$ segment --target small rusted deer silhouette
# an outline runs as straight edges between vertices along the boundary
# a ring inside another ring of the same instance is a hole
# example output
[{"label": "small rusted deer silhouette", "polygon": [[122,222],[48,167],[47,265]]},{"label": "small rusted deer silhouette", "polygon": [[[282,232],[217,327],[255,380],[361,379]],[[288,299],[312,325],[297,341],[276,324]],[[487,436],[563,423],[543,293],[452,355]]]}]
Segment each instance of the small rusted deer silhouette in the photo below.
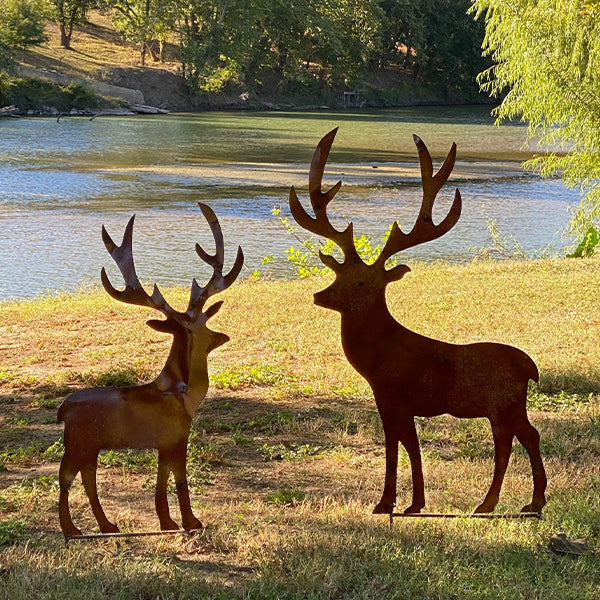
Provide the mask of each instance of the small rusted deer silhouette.
[{"label": "small rusted deer silhouette", "polygon": [[486,496],[475,512],[492,512],[497,503],[515,435],[529,454],[533,475],[533,499],[521,510],[539,512],[545,504],[546,475],[540,453],[538,432],[529,422],[526,409],[528,379],[538,380],[538,371],[533,359],[517,348],[497,343],[451,344],[425,337],[407,329],[393,318],[386,305],[385,288],[391,282],[399,280],[411,269],[402,263],[386,269],[386,261],[396,253],[442,236],[456,224],[461,212],[461,197],[457,188],[452,205],[444,219],[436,226],[432,219],[432,209],[437,194],[450,175],[456,158],[456,144],[452,147],[438,173],[434,175],[431,157],[423,141],[414,135],[419,155],[423,193],[423,199],[415,225],[409,233],[403,233],[396,221],[380,254],[372,264],[367,264],[360,258],[354,243],[352,222],[342,231],[335,229],[327,216],[326,207],[341,187],[341,180],[326,193],[321,190],[324,169],[337,128],[320,140],[313,157],[309,177],[309,194],[315,217],[311,217],[302,206],[293,187],[290,193],[290,206],[293,217],[302,228],[337,243],[345,258],[341,264],[333,256],[320,253],[321,261],[335,272],[335,280],[330,286],[314,295],[314,304],[341,312],[341,338],[344,351],[349,361],[371,386],[384,429],[386,452],[386,468],[383,494],[373,513],[393,513],[396,499],[398,443],[403,443],[410,460],[413,486],[412,502],[403,513],[418,513],[426,505],[419,443],[414,421],[415,416],[427,417],[446,413],[461,418],[486,417],[491,424],[495,448],[495,467],[492,483]]},{"label": "small rusted deer silhouette", "polygon": [[187,311],[179,312],[169,305],[156,285],[151,296],[145,291],[138,278],[133,261],[132,242],[134,215],[127,224],[121,246],[116,245],[103,227],[102,235],[105,246],[121,272],[125,283],[123,292],[113,288],[103,267],[101,277],[104,288],[112,297],[125,303],[149,307],[161,312],[167,320],[150,320],[146,323],[153,329],[173,335],[172,346],[165,365],[155,381],[148,384],[125,388],[96,387],[75,392],[64,401],[58,411],[58,420],[65,423],[64,436],[65,452],[61,462],[59,474],[59,518],[62,531],[66,537],[81,535],[81,531],[73,525],[68,502],[69,490],[77,473],[81,472],[82,482],[101,533],[117,533],[119,528],[107,519],[98,499],[96,477],[98,455],[101,449],[158,448],[158,471],[155,495],[155,505],[161,530],[173,530],[179,527],[170,516],[167,498],[168,478],[173,471],[183,526],[187,530],[199,528],[203,525],[192,513],[186,474],[187,444],[192,418],[208,389],[207,355],[230,339],[227,335],[209,330],[206,322],[222,307],[222,300],[202,311],[209,297],[228,288],[238,276],[244,259],[240,246],[232,269],[223,276],[224,242],[220,225],[211,207],[198,203],[211,229],[216,247],[215,255],[208,254],[196,243],[196,251],[202,260],[212,267],[214,273],[203,288],[193,278]]}]

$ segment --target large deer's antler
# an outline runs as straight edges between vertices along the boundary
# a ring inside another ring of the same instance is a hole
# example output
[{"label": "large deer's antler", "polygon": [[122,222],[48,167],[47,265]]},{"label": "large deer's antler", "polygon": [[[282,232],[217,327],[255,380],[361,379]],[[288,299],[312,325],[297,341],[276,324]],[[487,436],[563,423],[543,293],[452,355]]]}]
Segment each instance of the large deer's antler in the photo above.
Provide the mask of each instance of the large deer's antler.
[{"label": "large deer's antler", "polygon": [[[242,249],[238,246],[237,256],[233,266],[227,275],[223,276],[224,252],[224,242],[221,227],[215,214],[209,206],[198,202],[200,208],[210,227],[215,241],[216,250],[214,255],[208,254],[196,243],[196,251],[200,258],[213,268],[213,273],[206,286],[200,287],[194,277],[192,282],[188,307],[185,313],[173,309],[167,302],[155,283],[151,296],[146,292],[138,278],[134,264],[132,248],[132,238],[135,215],[131,217],[125,229],[121,245],[117,247],[103,225],[102,230],[103,241],[109,253],[118,267],[126,284],[124,290],[117,290],[111,283],[103,266],[101,273],[101,280],[106,291],[114,298],[125,303],[149,307],[156,309],[179,322],[193,322],[201,312],[206,300],[211,296],[228,288],[236,280],[244,261]],[[211,307],[209,311],[213,314],[217,311]]]},{"label": "large deer's antler", "polygon": [[[424,143],[417,135],[413,136],[419,155],[423,192],[423,198],[418,217],[411,231],[407,234],[403,233],[395,220],[385,246],[374,264],[383,267],[387,259],[400,251],[437,238],[450,230],[457,222],[461,212],[461,198],[459,190],[456,190],[453,203],[447,215],[440,224],[434,225],[432,218],[432,209],[437,194],[447,180],[454,166],[456,155],[456,144],[452,145],[451,149],[439,171],[434,175],[430,153]],[[360,259],[353,240],[353,226],[351,222],[344,231],[337,231],[329,221],[326,211],[327,206],[342,186],[340,180],[327,192],[321,192],[322,177],[329,152],[338,129],[336,128],[323,137],[315,150],[311,164],[309,178],[309,191],[311,203],[316,217],[311,217],[301,205],[293,187],[290,192],[290,207],[293,216],[300,226],[309,231],[333,241],[342,249],[346,261]],[[335,271],[338,264],[332,257],[320,254],[322,260]]]},{"label": "large deer's antler", "polygon": [[425,144],[417,135],[412,135],[418,150],[420,163],[423,194],[423,198],[418,217],[410,233],[403,233],[395,220],[388,240],[374,264],[383,266],[388,258],[405,249],[436,239],[449,231],[457,222],[461,214],[462,202],[460,192],[456,189],[452,206],[444,219],[437,225],[433,224],[432,211],[437,194],[446,182],[454,166],[456,157],[456,143],[453,144],[443,164],[434,176],[431,156]]},{"label": "large deer's antler", "polygon": [[[340,189],[343,182],[338,182],[325,193],[321,188],[323,174],[330,150],[338,128],[335,128],[321,139],[313,155],[309,175],[309,194],[315,217],[314,219],[305,211],[300,202],[293,186],[290,191],[290,208],[293,216],[300,226],[306,230],[334,241],[343,251],[346,260],[358,258],[358,254],[353,240],[353,224],[349,223],[344,231],[335,230],[327,215],[327,206]],[[329,264],[328,259],[323,259],[324,255],[320,253],[321,258]]]}]

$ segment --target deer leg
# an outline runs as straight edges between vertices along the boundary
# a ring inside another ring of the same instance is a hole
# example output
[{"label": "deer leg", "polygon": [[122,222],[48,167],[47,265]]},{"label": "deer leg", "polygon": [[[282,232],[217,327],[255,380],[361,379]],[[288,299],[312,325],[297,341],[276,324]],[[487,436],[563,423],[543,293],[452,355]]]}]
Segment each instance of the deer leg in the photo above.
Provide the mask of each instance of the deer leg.
[{"label": "deer leg", "polygon": [[169,508],[167,494],[167,489],[168,479],[172,468],[171,463],[165,452],[159,449],[158,464],[158,470],[155,497],[155,505],[160,524],[161,530],[175,530],[179,529],[177,523],[170,518]]},{"label": "deer leg", "polygon": [[374,509],[372,514],[390,514],[393,512],[396,502],[398,450],[398,438],[396,434],[393,435],[384,428],[385,436],[386,458],[385,456],[386,466],[384,489],[381,499]]},{"label": "deer leg", "polygon": [[404,514],[419,513],[425,505],[425,499],[424,482],[419,442],[414,421],[412,418],[410,421],[405,424],[400,433],[400,439],[408,454],[411,466],[412,486],[412,504],[404,510]]},{"label": "deer leg", "polygon": [[118,533],[119,529],[116,525],[108,520],[103,510],[98,497],[97,490],[96,474],[97,468],[97,455],[89,459],[82,467],[81,472],[82,482],[90,503],[94,516],[98,523],[101,533]]},{"label": "deer leg", "polygon": [[59,495],[59,520],[62,531],[65,537],[69,537],[81,535],[81,532],[74,524],[71,517],[68,499],[70,488],[76,476],[80,469],[76,462],[70,455],[66,449],[59,468],[59,484],[60,488]]},{"label": "deer leg", "polygon": [[203,528],[201,521],[195,517],[191,509],[186,471],[186,447],[184,446],[181,453],[182,455],[178,456],[174,463],[174,470],[175,482],[182,520],[183,528],[186,530],[199,529]]},{"label": "deer leg", "polygon": [[487,494],[483,502],[475,509],[474,513],[487,513],[493,511],[498,502],[501,489],[512,449],[513,431],[496,423],[491,423],[494,441],[495,453],[495,464],[494,473],[491,485]]},{"label": "deer leg", "polygon": [[547,480],[545,471],[540,452],[540,437],[538,432],[526,417],[519,422],[516,431],[516,436],[519,441],[528,452],[532,469],[533,481],[533,493],[532,502],[522,508],[522,512],[540,512],[546,503],[545,492],[547,484]]}]

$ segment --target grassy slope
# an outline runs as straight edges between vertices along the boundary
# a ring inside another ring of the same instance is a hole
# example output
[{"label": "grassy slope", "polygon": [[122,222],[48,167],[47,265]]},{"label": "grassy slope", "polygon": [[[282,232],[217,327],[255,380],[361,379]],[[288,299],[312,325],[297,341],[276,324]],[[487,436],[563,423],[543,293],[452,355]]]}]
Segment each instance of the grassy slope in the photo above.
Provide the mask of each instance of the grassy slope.
[{"label": "grassy slope", "polygon": [[[96,79],[100,70],[115,67],[138,67],[140,58],[139,50],[136,46],[125,41],[116,33],[109,17],[96,11],[90,11],[88,25],[76,28],[72,38],[72,50],[67,50],[61,47],[59,30],[56,24],[47,21],[45,32],[49,37],[48,42],[40,46],[33,47],[21,54],[20,61],[24,65],[39,69],[54,70],[75,77]],[[175,59],[173,46],[167,45],[164,64],[158,65],[149,58],[148,70],[156,66],[175,72],[178,65]]]},{"label": "grassy slope", "polygon": [[[498,598],[591,599],[600,596],[600,560],[595,553],[576,559],[553,559],[538,548],[559,532],[588,537],[593,550],[600,548],[600,357],[598,351],[598,291],[600,271],[597,260],[546,260],[531,262],[491,262],[465,266],[421,265],[390,290],[389,301],[397,318],[415,330],[450,341],[496,340],[518,345],[534,357],[542,374],[541,392],[533,386],[530,395],[531,418],[542,435],[543,453],[550,481],[549,502],[542,522],[400,521],[390,531],[385,518],[370,515],[383,481],[383,434],[368,388],[346,363],[339,343],[338,316],[312,305],[311,294],[326,283],[319,280],[238,284],[226,293],[226,305],[214,319],[213,328],[231,334],[231,342],[211,355],[212,389],[195,417],[189,468],[194,506],[207,527],[201,536],[188,542],[173,538],[62,545],[56,511],[60,427],[54,423],[55,407],[69,390],[93,384],[123,384],[153,377],[168,352],[168,340],[143,325],[148,311],[119,305],[102,292],[0,305],[0,459],[7,470],[0,472],[0,536],[10,540],[0,551],[4,592],[11,598],[133,598]],[[479,503],[491,476],[493,449],[487,422],[440,417],[419,421],[429,510],[470,510]],[[151,490],[155,474],[154,455],[106,454],[99,475],[100,493],[109,514],[126,530],[155,529]],[[515,511],[528,500],[531,485],[528,461],[519,446],[513,454],[498,510]],[[96,527],[79,483],[72,494],[75,519],[88,531]],[[399,507],[409,503],[410,481],[405,454],[400,454]],[[174,302],[185,304],[186,290],[169,290]]]}]

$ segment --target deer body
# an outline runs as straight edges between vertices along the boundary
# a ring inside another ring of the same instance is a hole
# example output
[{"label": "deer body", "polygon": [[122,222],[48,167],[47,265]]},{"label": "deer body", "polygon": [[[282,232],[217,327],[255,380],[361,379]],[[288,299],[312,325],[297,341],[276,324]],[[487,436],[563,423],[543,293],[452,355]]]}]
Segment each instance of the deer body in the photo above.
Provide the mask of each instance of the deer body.
[{"label": "deer body", "polygon": [[65,424],[64,440],[65,450],[59,473],[59,519],[64,536],[80,535],[81,531],[74,525],[69,511],[68,494],[74,479],[79,472],[94,515],[103,534],[119,532],[118,527],[107,519],[98,498],[96,483],[97,458],[101,449],[158,449],[158,471],[155,498],[156,510],[162,530],[178,529],[178,525],[170,518],[167,496],[167,484],[171,471],[174,475],[183,526],[187,530],[203,527],[191,510],[186,473],[187,444],[193,415],[205,396],[209,385],[207,357],[210,352],[230,339],[227,335],[210,330],[206,325],[208,319],[218,311],[223,302],[217,302],[204,311],[203,306],[209,297],[231,285],[239,273],[243,262],[243,255],[240,248],[235,263],[229,274],[223,276],[223,240],[217,218],[208,206],[199,204],[212,229],[217,248],[215,256],[208,255],[197,245],[197,253],[214,268],[213,276],[203,289],[193,280],[188,309],[184,314],[169,307],[156,286],[152,295],[147,294],[137,279],[131,249],[133,218],[128,223],[121,247],[116,246],[104,229],[103,236],[106,247],[122,272],[126,285],[125,291],[113,289],[103,269],[102,281],[109,294],[122,301],[154,308],[166,315],[166,320],[151,320],[147,323],[155,330],[173,335],[173,342],[165,366],[154,382],[127,388],[98,387],[78,391],[68,397],[59,408],[57,419]]},{"label": "deer body", "polygon": [[401,264],[388,269],[384,262],[398,251],[436,238],[452,228],[460,216],[461,200],[458,190],[449,213],[438,226],[433,224],[431,213],[436,195],[453,168],[456,149],[455,144],[438,173],[434,175],[430,156],[423,142],[415,136],[420,158],[424,194],[420,212],[413,229],[406,235],[395,222],[386,245],[373,264],[366,264],[359,256],[354,245],[352,222],[343,232],[333,228],[326,214],[327,205],[339,190],[340,182],[327,192],[321,192],[321,179],[336,129],[322,139],[314,154],[309,177],[310,198],[316,218],[309,216],[302,207],[293,188],[290,194],[290,205],[294,218],[303,228],[337,242],[344,254],[344,262],[340,263],[330,255],[320,255],[322,261],[334,271],[336,278],[330,286],[314,295],[315,304],[341,313],[341,344],[349,362],[369,382],[383,425],[386,449],[386,471],[383,495],[373,512],[392,513],[395,505],[398,451],[401,442],[409,455],[413,484],[412,503],[404,512],[418,512],[426,505],[419,443],[414,421],[415,416],[434,416],[447,413],[460,418],[486,417],[491,423],[495,447],[495,468],[490,490],[475,512],[490,512],[496,506],[512,447],[513,436],[517,437],[530,455],[534,484],[532,502],[524,507],[524,511],[540,511],[545,504],[546,477],[539,449],[539,434],[529,422],[526,409],[528,379],[538,380],[538,370],[533,360],[520,349],[497,343],[452,344],[422,336],[402,326],[389,312],[385,297],[386,285],[402,278],[411,268]]}]

